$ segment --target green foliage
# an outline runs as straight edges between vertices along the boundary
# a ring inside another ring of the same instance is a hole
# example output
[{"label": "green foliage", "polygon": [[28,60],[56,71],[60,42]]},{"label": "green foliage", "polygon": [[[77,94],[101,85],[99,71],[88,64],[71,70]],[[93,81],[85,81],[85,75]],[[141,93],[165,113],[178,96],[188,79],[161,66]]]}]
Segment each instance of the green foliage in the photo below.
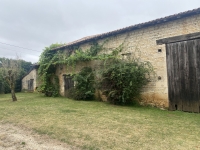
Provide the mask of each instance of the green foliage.
[{"label": "green foliage", "polygon": [[20,68],[18,69],[20,69],[19,74],[20,75],[16,78],[16,82],[15,91],[17,92],[21,92],[22,86],[22,82],[21,81],[23,77],[27,74],[31,67],[32,63],[31,62],[27,62],[23,60],[19,60],[18,59]]},{"label": "green foliage", "polygon": [[75,75],[73,79],[75,82],[76,83],[74,88],[71,88],[69,92],[69,97],[74,99],[77,100],[92,100],[94,97],[95,88],[94,87],[94,75],[93,71],[91,67],[84,67],[79,73]]},{"label": "green foliage", "polygon": [[103,50],[103,46],[105,42],[102,42],[104,43],[100,45],[96,42],[94,42],[90,48],[88,52],[88,55],[93,56],[97,56],[98,53]]},{"label": "green foliage", "polygon": [[[71,55],[64,60],[64,63],[68,65],[69,66],[74,66],[75,68],[76,63],[81,61],[82,62],[89,61],[97,59],[99,59],[98,55],[97,57],[97,54],[104,49],[103,48],[104,43],[100,45],[98,43],[94,42],[90,48],[91,49],[89,49],[85,51],[84,51],[81,49],[79,49],[75,50],[74,54]],[[105,56],[104,54],[103,56]]]},{"label": "green foliage", "polygon": [[143,86],[147,84],[150,80],[150,75],[153,71],[153,69],[150,63],[148,62],[140,62],[136,60],[138,59],[133,59],[135,60],[129,61],[116,60],[111,63],[110,62],[102,72],[102,77],[99,83],[100,88],[105,92],[103,92],[107,97],[109,102],[113,104],[122,105],[127,105],[132,104],[137,101],[134,101],[139,95]]},{"label": "green foliage", "polygon": [[4,69],[0,67],[0,93],[6,93],[4,94],[12,92],[10,90],[10,88],[8,84],[4,78],[4,74],[5,70]]},{"label": "green foliage", "polygon": [[[97,43],[93,43],[93,44],[90,49],[86,50],[85,52],[80,49],[76,50],[75,50],[74,54],[69,55],[66,59],[66,55],[64,55],[59,51],[51,51],[51,49],[62,46],[64,44],[60,44],[56,43],[57,44],[53,44],[48,47],[46,47],[40,57],[39,62],[39,66],[40,64],[38,71],[40,78],[41,76],[41,81],[42,83],[38,90],[44,93],[48,96],[50,96],[52,95],[48,93],[53,93],[50,91],[58,91],[59,86],[56,85],[56,87],[52,82],[53,78],[57,75],[55,75],[56,67],[57,64],[66,64],[69,66],[74,66],[75,68],[76,63],[82,61],[90,61],[94,59],[97,59],[96,56],[103,48],[103,44],[101,45],[100,45]],[[91,93],[87,93],[87,95],[92,95]],[[55,96],[57,96],[57,94],[52,94]],[[55,92],[58,93],[60,92]]]},{"label": "green foliage", "polygon": [[15,70],[17,72],[15,78],[15,90],[16,92],[20,92],[21,90],[22,85],[21,80],[28,71],[29,71],[30,67],[32,64],[31,62],[27,62],[23,60],[19,59],[18,60],[14,59],[4,58],[0,58],[0,62],[1,60],[2,64],[0,64],[0,93],[10,93],[10,88],[8,84],[4,78],[7,74],[8,69],[13,70]]},{"label": "green foliage", "polygon": [[90,55],[89,55],[88,51],[84,52],[80,49],[79,49],[77,50],[76,50],[74,54],[69,56],[65,61],[65,65],[66,64],[69,66],[75,66],[77,62],[84,61],[91,61],[92,60],[92,56]]},{"label": "green foliage", "polygon": [[40,55],[39,64],[38,74],[39,74],[41,80],[41,84],[39,88],[38,87],[38,91],[44,92],[46,96],[55,96],[53,97],[59,96],[59,82],[58,78],[55,74],[56,68],[56,62],[60,61],[59,60],[59,52],[55,51],[51,51],[51,49],[62,46],[64,44],[60,44],[56,43],[55,44],[51,44],[49,47],[45,47],[45,48],[42,54]]},{"label": "green foliage", "polygon": [[46,71],[49,75],[49,72],[52,73],[55,71],[51,71],[52,67],[51,69],[52,65],[56,65],[54,63],[57,61],[59,61],[58,53],[60,52],[55,51],[51,51],[51,49],[62,46],[64,44],[60,44],[56,43],[55,44],[51,44],[49,47],[45,47],[45,48],[41,55],[40,54],[39,62],[39,66],[40,64],[38,71],[39,75],[41,75],[45,73]]},{"label": "green foliage", "polygon": [[53,74],[48,74],[50,75],[47,75],[45,79],[46,79],[42,85],[41,85],[40,89],[44,89],[45,90],[41,92],[45,93],[45,96],[50,97],[55,97],[59,96],[59,81],[58,77]]},{"label": "green foliage", "polygon": [[104,91],[103,93],[108,97],[108,101],[112,103],[112,104],[123,105],[131,104],[135,102],[135,100],[140,94],[142,87],[147,84],[150,80],[150,76],[153,72],[153,68],[149,62],[141,62],[136,57],[131,60],[124,61],[119,58],[120,57],[119,53],[123,50],[125,44],[121,44],[118,48],[112,50],[112,53],[109,54],[105,53],[99,53],[104,49],[103,47],[104,43],[100,45],[97,43],[93,43],[89,50],[84,51],[80,49],[74,50],[74,52],[67,55],[63,55],[60,51],[50,51],[51,49],[63,45],[57,44],[53,44],[49,47],[46,47],[40,58],[39,64],[40,64],[39,70],[39,74],[42,78],[42,84],[40,90],[46,94],[46,96],[56,96],[59,92],[59,85],[54,85],[60,83],[55,81],[55,73],[57,64],[65,64],[68,66],[73,66],[75,70],[77,62],[85,62],[95,60],[101,60],[104,65],[99,71],[93,72],[92,68],[84,67],[79,73],[75,75],[73,79],[75,82],[75,87],[70,89],[68,92],[68,96],[74,99],[79,100],[88,100],[93,99],[96,85],[100,90]]},{"label": "green foliage", "polygon": [[0,68],[0,94],[3,93],[5,93],[5,89],[4,91],[5,85],[4,86],[5,83],[3,77],[2,68]]}]

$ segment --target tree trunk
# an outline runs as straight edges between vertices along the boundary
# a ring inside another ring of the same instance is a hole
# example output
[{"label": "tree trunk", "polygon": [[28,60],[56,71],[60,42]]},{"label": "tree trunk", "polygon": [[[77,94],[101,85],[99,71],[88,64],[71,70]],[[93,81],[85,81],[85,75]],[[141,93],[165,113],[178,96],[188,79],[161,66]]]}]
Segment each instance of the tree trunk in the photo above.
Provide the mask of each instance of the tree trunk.
[{"label": "tree trunk", "polygon": [[17,101],[17,97],[16,97],[14,89],[11,89],[12,99],[13,101]]},{"label": "tree trunk", "polygon": [[10,86],[13,103],[15,101],[17,101],[17,98],[15,94],[15,80],[16,82],[14,74],[12,74],[12,70],[9,70],[8,73],[9,76],[6,78]]}]

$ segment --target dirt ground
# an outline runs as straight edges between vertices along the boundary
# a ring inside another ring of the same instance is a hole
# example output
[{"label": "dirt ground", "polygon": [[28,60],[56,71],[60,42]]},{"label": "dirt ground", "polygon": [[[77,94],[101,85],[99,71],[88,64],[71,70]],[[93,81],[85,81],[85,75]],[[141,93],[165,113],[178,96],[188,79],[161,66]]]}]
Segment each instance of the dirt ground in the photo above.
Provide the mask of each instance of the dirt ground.
[{"label": "dirt ground", "polygon": [[0,123],[0,150],[73,150],[78,149],[53,139],[51,139],[47,136],[42,136],[38,134],[33,131],[27,129],[21,126],[15,126],[11,124],[4,124]]}]

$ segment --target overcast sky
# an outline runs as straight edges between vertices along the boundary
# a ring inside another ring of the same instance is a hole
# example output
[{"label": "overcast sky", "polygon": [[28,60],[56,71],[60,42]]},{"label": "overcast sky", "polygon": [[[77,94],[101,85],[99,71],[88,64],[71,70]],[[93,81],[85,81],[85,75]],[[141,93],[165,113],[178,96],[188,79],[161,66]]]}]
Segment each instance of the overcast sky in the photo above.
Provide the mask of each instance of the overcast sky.
[{"label": "overcast sky", "polygon": [[102,33],[125,27],[159,18],[200,7],[200,0],[0,0],[0,57],[15,58],[18,56],[26,61],[37,62],[41,53],[45,47],[53,43],[68,43],[86,36]]}]

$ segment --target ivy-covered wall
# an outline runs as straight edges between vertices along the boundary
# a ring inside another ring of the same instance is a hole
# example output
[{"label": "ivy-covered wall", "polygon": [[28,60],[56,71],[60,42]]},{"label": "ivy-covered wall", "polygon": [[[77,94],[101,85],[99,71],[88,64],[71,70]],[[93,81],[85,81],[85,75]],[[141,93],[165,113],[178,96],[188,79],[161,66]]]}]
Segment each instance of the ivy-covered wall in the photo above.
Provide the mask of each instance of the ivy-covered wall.
[{"label": "ivy-covered wall", "polygon": [[[168,92],[167,79],[166,58],[166,54],[165,45],[157,45],[156,40],[164,38],[186,34],[197,32],[200,32],[200,15],[194,15],[194,16],[178,19],[173,21],[147,27],[139,28],[136,30],[131,31],[121,34],[117,34],[109,37],[105,39],[100,39],[96,41],[100,44],[105,42],[104,47],[105,49],[99,53],[112,53],[113,49],[118,48],[123,42],[124,46],[123,51],[118,54],[121,59],[125,59],[128,57],[132,57],[136,55],[142,61],[149,61],[153,66],[157,76],[155,80],[152,80],[148,85],[143,88],[143,93],[142,97],[143,103],[153,105],[160,107],[168,107]],[[56,66],[56,73],[59,77],[60,89],[60,94],[64,96],[64,83],[63,74],[73,74],[80,71],[81,68],[85,66],[91,66],[95,69],[98,69],[98,63],[93,61],[87,63],[81,62],[77,63],[75,69],[72,66],[71,68],[61,64]],[[84,51],[91,47],[91,42],[86,41],[77,46]],[[69,53],[68,52],[73,49],[69,48],[65,48],[65,53]]]},{"label": "ivy-covered wall", "polygon": [[102,62],[99,60],[92,60],[94,61],[82,62],[78,62],[76,65],[76,67],[70,66],[65,65],[67,64],[61,64],[57,65],[56,70],[56,74],[59,78],[60,91],[60,95],[64,96],[65,94],[65,86],[64,88],[65,84],[64,77],[63,75],[74,75],[80,72],[83,67],[90,67],[95,71],[98,73],[98,71],[102,65]]}]

